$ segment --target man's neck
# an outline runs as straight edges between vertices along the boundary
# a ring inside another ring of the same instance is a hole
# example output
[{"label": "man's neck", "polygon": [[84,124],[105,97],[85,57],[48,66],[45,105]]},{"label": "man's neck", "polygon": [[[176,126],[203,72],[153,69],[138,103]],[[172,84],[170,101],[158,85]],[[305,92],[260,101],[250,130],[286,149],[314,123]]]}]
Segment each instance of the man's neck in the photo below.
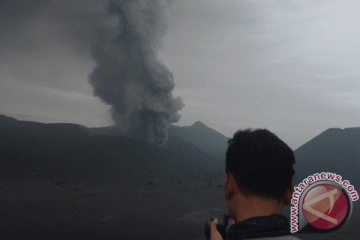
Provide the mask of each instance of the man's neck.
[{"label": "man's neck", "polygon": [[268,199],[250,196],[248,197],[241,194],[235,194],[235,195],[231,202],[231,214],[235,221],[236,222],[242,221],[250,218],[263,216],[267,216],[271,214],[277,213],[282,214],[284,206],[278,202],[274,199]]}]

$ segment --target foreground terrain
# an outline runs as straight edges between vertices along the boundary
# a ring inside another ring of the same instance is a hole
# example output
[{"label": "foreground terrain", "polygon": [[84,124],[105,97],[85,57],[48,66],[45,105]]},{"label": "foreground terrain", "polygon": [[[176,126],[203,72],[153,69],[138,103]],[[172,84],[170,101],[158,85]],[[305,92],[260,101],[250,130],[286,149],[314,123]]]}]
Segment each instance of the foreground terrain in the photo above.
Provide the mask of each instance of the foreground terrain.
[{"label": "foreground terrain", "polygon": [[[15,119],[0,115],[0,240],[30,239],[129,239],[133,240],[178,239],[200,240],[205,239],[204,224],[212,215],[220,219],[227,210],[223,189],[224,160],[227,138],[199,122],[189,127],[172,127],[167,145],[161,148],[147,145],[119,135],[113,127],[96,129],[89,129],[75,124],[47,124],[19,121]],[[330,171],[338,173],[350,180],[358,191],[359,176],[358,170],[360,155],[359,148],[359,128],[342,130],[330,129],[295,151],[297,161],[295,182],[317,171]],[[355,201],[353,213],[348,224],[339,230],[330,234],[297,234],[302,239],[360,239],[360,204]],[[283,214],[289,218],[288,207]]]}]

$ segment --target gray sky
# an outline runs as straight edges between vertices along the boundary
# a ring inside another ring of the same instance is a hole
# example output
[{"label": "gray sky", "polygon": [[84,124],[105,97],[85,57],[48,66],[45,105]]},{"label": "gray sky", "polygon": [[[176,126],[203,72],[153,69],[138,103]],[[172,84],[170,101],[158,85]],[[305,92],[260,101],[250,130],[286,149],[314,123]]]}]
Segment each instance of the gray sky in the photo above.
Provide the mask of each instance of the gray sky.
[{"label": "gray sky", "polygon": [[[158,56],[174,75],[175,85],[174,96],[181,96],[186,106],[179,112],[182,116],[177,125],[190,125],[198,120],[229,137],[239,128],[266,128],[274,132],[294,149],[300,146],[328,128],[360,127],[360,48],[358,43],[360,38],[360,4],[356,1],[345,0],[341,1],[237,0],[179,0],[173,2],[169,8],[168,25]],[[88,50],[88,44],[93,35],[89,28],[91,20],[88,16],[106,6],[106,1],[51,1],[37,0],[33,6],[23,6],[20,1],[0,0],[0,65],[0,113],[21,117],[29,115],[47,122],[72,122],[90,126],[105,126],[113,124],[106,105],[98,98],[93,96],[88,77],[95,65]],[[5,5],[10,9],[4,10]]]}]

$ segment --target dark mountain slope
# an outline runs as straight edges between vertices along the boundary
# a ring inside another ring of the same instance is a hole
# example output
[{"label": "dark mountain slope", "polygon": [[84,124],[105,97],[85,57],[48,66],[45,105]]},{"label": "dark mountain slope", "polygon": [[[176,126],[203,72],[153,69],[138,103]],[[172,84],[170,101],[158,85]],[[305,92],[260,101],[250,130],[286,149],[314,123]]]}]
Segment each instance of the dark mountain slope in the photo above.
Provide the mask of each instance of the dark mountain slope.
[{"label": "dark mountain slope", "polygon": [[75,124],[64,123],[48,124],[41,123],[28,121],[19,121],[14,118],[8,117],[0,114],[0,133],[23,134],[29,135],[44,136],[52,135],[73,136],[88,136],[89,134],[86,129],[82,126]]},{"label": "dark mountain slope", "polygon": [[0,123],[0,175],[1,179],[12,178],[50,178],[65,181],[117,179],[122,180],[125,186],[130,181],[133,186],[156,181],[160,183],[167,179],[178,179],[189,183],[199,179],[203,182],[210,182],[224,171],[224,163],[218,161],[214,157],[193,145],[175,137],[170,137],[168,144],[164,147],[148,146],[143,143],[121,136],[89,135],[83,127],[69,124],[44,124],[18,121],[13,119],[2,118],[6,119]]},{"label": "dark mountain slope", "polygon": [[216,131],[208,127],[200,121],[196,121],[192,126],[186,127],[188,126],[181,127],[173,125],[168,130],[170,136],[175,136],[184,140],[192,144],[222,160],[225,161],[225,156],[227,145],[228,138]]},{"label": "dark mountain slope", "polygon": [[360,185],[360,128],[346,128],[344,129],[332,128],[325,131],[308,142],[296,150],[295,153],[297,163],[296,166],[296,181],[300,181],[307,176],[317,172],[333,172],[342,175],[343,179],[347,179],[359,189]]},{"label": "dark mountain slope", "polygon": [[[169,137],[176,137],[196,146],[206,152],[212,155],[216,158],[224,161],[225,157],[225,153],[227,148],[227,142],[228,138],[216,131],[208,127],[200,121],[196,121],[192,126],[187,126],[181,127],[172,125],[168,128]],[[89,133],[96,135],[104,135],[117,136],[121,135],[121,130],[114,126],[110,126],[110,127],[90,128],[87,129]]]}]

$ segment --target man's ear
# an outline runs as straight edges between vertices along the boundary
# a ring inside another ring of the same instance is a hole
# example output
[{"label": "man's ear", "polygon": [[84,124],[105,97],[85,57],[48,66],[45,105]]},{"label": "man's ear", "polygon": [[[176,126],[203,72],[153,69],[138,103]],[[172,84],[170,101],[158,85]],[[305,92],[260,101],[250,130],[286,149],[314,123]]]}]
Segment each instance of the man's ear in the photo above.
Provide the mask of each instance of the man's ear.
[{"label": "man's ear", "polygon": [[291,202],[292,197],[294,190],[294,184],[295,183],[291,182],[290,186],[287,190],[284,196],[283,202],[284,206],[288,206]]},{"label": "man's ear", "polygon": [[224,178],[225,178],[224,181],[225,198],[226,200],[230,200],[230,199],[234,193],[234,179],[232,175],[230,173],[228,174],[225,173]]}]

